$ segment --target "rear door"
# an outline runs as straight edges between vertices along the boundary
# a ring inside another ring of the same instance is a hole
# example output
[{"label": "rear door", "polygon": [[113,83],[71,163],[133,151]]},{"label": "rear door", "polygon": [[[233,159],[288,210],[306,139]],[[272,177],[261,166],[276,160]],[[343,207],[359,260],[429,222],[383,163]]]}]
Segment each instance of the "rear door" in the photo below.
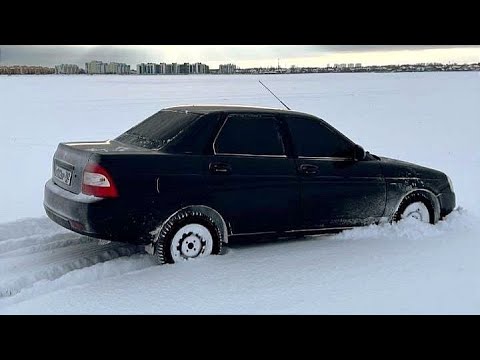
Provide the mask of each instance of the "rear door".
[{"label": "rear door", "polygon": [[279,120],[274,115],[245,113],[227,115],[213,143],[213,155],[208,158],[208,182],[212,204],[225,218],[231,225],[233,234],[243,234],[273,232],[293,229],[299,222],[299,187],[295,161],[287,156],[285,144]]},{"label": "rear door", "polygon": [[296,165],[300,181],[302,217],[302,224],[304,229],[315,229],[356,226],[361,225],[379,220],[384,213],[386,198],[385,183],[379,162],[373,159],[353,161],[354,144],[332,128],[316,118],[288,117],[286,119],[293,143],[295,153],[297,156]]}]

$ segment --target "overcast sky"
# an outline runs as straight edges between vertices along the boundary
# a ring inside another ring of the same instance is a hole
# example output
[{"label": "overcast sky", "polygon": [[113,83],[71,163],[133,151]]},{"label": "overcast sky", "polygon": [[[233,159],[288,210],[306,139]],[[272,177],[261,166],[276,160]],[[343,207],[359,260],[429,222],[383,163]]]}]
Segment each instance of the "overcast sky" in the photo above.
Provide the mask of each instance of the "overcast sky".
[{"label": "overcast sky", "polygon": [[223,63],[234,63],[243,68],[259,66],[276,66],[279,58],[281,67],[300,66],[323,66],[336,63],[361,63],[365,65],[374,65],[395,64],[425,62],[440,62],[444,63],[453,62],[463,63],[480,62],[480,45],[222,45],[77,45],[0,45],[0,65],[22,64],[52,66],[63,63],[73,63],[84,67],[85,62],[93,60],[124,62],[133,66],[142,62],[179,62],[202,62],[214,68]]}]

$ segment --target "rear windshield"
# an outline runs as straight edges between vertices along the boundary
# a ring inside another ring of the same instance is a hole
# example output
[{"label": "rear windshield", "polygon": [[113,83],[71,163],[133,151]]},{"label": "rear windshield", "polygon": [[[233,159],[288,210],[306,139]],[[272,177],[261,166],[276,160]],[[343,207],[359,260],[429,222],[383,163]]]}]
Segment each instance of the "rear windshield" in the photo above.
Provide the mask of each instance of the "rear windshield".
[{"label": "rear windshield", "polygon": [[149,149],[160,149],[180,134],[197,119],[202,115],[185,112],[179,112],[166,110],[162,110],[148,118],[139,124],[130,129],[115,139],[116,140],[124,143]]}]

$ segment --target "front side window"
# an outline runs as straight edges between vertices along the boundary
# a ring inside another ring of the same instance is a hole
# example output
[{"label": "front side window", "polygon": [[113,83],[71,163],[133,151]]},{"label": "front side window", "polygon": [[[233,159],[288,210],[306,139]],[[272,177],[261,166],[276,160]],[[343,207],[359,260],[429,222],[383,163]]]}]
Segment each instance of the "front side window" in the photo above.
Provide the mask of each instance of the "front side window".
[{"label": "front side window", "polygon": [[296,154],[301,157],[317,157],[322,158],[326,157],[339,158],[351,158],[353,154],[353,145],[341,136],[337,134],[320,122],[313,119],[294,117],[289,117],[287,122],[293,141]]},{"label": "front side window", "polygon": [[224,124],[214,144],[214,149],[217,154],[263,155],[284,155],[285,151],[281,135],[279,131],[279,125],[277,119],[271,116],[243,115],[229,115]]}]

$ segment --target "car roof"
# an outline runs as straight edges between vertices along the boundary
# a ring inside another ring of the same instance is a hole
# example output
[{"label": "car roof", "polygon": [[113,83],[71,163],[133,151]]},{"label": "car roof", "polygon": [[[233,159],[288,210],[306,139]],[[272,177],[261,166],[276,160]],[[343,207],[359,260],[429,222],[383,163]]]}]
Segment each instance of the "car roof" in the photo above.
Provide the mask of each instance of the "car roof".
[{"label": "car roof", "polygon": [[233,105],[180,105],[163,109],[165,110],[174,111],[183,111],[190,112],[196,114],[206,114],[218,112],[245,112],[266,113],[270,113],[292,115],[313,116],[313,115],[305,113],[295,111],[276,108],[261,107],[255,106]]}]

